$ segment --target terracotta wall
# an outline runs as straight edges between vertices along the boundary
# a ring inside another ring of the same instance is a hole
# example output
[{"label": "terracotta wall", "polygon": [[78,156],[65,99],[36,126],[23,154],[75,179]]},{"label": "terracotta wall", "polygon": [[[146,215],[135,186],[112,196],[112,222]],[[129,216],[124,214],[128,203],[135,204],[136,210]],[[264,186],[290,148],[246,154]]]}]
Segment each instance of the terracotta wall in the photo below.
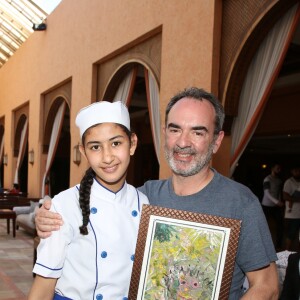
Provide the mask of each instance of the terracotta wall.
[{"label": "terracotta wall", "polygon": [[[177,0],[168,1],[150,0],[133,1],[125,0],[95,0],[83,1],[63,0],[53,13],[47,18],[47,31],[35,32],[0,70],[0,118],[5,117],[5,150],[11,162],[13,150],[13,111],[27,102],[29,103],[29,149],[34,149],[36,163],[28,167],[28,191],[30,196],[36,197],[40,196],[41,174],[41,159],[42,155],[41,140],[42,117],[41,112],[41,95],[67,81],[71,81],[72,93],[70,112],[71,124],[74,124],[75,115],[81,107],[90,103],[93,96],[95,77],[94,79],[93,64],[108,57],[112,56],[132,41],[161,26],[162,30],[162,47],[160,89],[161,112],[162,122],[164,117],[164,109],[169,99],[173,94],[187,86],[198,85],[208,90],[217,89],[220,33],[220,21],[221,1]],[[78,183],[86,167],[84,162],[78,166],[71,163],[70,185]],[[9,163],[4,170],[4,186],[11,186],[14,173],[13,169]],[[71,125],[71,148],[80,140],[76,127]],[[163,157],[159,177],[165,177],[170,174]]]}]

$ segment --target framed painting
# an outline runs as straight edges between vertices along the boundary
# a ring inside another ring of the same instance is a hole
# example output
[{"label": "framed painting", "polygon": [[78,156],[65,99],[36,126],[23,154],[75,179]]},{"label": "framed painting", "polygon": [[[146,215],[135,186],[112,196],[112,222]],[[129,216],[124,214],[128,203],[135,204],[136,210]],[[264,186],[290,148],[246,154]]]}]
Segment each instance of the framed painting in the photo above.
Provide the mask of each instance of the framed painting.
[{"label": "framed painting", "polygon": [[233,219],[166,208],[149,205],[144,205],[142,212],[134,262],[129,291],[129,299],[146,300],[209,299],[228,299],[241,225],[241,221]]}]

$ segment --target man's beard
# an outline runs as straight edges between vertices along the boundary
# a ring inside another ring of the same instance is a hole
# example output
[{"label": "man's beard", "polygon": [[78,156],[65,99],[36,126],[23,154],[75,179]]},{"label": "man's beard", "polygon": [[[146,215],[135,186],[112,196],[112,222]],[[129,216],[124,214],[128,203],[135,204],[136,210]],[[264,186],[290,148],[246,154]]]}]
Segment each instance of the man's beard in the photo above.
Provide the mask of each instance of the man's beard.
[{"label": "man's beard", "polygon": [[[192,176],[200,172],[204,167],[208,165],[212,157],[213,153],[214,145],[214,141],[209,145],[208,150],[205,154],[199,155],[193,148],[189,147],[181,148],[177,146],[170,150],[167,149],[166,144],[164,148],[165,157],[170,167],[175,174],[185,177]],[[175,160],[173,154],[177,152],[183,154],[189,154],[193,156],[194,160],[191,162],[182,162],[179,160]],[[182,168],[178,167],[178,165],[184,166]]]}]

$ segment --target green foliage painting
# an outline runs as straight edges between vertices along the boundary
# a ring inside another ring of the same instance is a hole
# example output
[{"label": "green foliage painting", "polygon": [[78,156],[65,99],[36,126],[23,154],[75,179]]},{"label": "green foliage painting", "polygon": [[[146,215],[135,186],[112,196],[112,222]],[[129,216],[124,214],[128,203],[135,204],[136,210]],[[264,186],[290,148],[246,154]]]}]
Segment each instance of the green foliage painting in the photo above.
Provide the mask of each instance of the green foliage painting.
[{"label": "green foliage painting", "polygon": [[216,274],[218,267],[224,234],[223,230],[212,230],[199,227],[189,226],[184,226],[157,221],[155,224],[153,240],[144,292],[144,299],[155,300],[179,300],[212,299],[215,283]]}]

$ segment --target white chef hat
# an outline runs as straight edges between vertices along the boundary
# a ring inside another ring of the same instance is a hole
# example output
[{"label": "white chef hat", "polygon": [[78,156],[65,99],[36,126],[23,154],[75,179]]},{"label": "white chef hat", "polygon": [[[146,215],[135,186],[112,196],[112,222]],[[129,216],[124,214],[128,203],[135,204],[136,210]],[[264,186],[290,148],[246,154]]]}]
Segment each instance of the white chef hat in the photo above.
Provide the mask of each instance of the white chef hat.
[{"label": "white chef hat", "polygon": [[112,102],[104,101],[100,101],[85,107],[80,110],[76,117],[75,123],[79,127],[80,133],[81,138],[86,130],[94,125],[107,122],[111,123],[115,123],[123,125],[130,131],[130,122],[129,113],[127,107],[120,101]]}]

